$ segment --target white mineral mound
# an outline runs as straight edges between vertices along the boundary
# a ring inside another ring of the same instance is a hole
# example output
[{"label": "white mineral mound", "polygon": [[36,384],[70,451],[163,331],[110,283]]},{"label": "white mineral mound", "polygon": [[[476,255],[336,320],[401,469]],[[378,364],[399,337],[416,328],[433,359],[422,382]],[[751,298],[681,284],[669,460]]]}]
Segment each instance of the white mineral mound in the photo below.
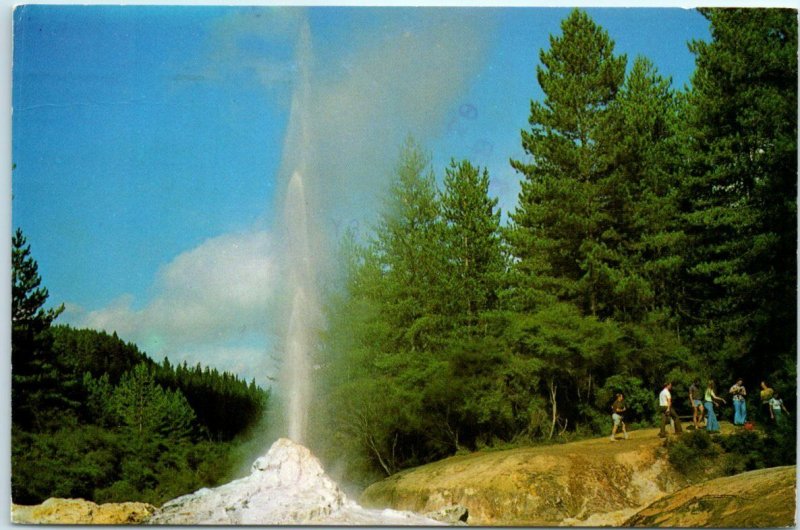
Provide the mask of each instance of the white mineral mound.
[{"label": "white mineral mound", "polygon": [[343,524],[350,525],[439,525],[443,523],[409,512],[365,509],[346,497],[335,482],[326,475],[318,459],[306,448],[283,437],[275,442],[266,455],[259,458],[253,463],[250,475],[213,489],[205,488],[167,502],[148,520],[148,524],[169,525],[193,525],[220,524],[253,525]]}]

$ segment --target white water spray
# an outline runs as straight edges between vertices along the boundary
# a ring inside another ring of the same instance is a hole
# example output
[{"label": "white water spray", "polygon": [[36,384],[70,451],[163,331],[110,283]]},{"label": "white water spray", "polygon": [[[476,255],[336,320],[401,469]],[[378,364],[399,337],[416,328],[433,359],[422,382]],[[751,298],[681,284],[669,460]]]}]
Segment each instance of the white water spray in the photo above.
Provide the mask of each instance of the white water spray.
[{"label": "white water spray", "polygon": [[308,409],[311,396],[311,371],[309,355],[313,344],[313,337],[317,327],[319,308],[316,298],[316,280],[312,263],[313,258],[309,235],[308,211],[301,172],[294,172],[290,181],[287,194],[285,215],[288,238],[288,250],[287,255],[289,259],[288,283],[291,299],[291,308],[285,346],[285,375],[287,379],[288,417],[289,422],[288,431],[289,438],[299,443],[304,443],[308,418]]},{"label": "white water spray", "polygon": [[315,343],[314,338],[320,327],[321,315],[317,292],[315,251],[319,251],[319,238],[314,236],[316,223],[312,217],[315,210],[310,204],[311,198],[306,187],[307,169],[313,167],[310,131],[310,78],[311,44],[310,31],[306,23],[301,30],[297,48],[298,82],[292,101],[290,129],[284,154],[283,175],[292,175],[288,180],[284,202],[285,252],[287,277],[286,290],[291,306],[284,344],[283,375],[283,387],[287,405],[288,437],[298,443],[305,443],[308,412],[311,397],[311,352]]}]

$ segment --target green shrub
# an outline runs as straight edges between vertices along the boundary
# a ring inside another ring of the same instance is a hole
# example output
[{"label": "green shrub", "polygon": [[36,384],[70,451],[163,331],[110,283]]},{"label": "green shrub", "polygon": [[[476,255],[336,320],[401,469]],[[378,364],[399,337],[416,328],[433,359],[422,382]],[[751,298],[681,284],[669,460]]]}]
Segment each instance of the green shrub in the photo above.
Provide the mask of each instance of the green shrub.
[{"label": "green shrub", "polygon": [[703,455],[715,454],[715,450],[713,444],[712,439],[708,432],[704,430],[696,430],[692,431],[688,431],[681,439],[682,443]]},{"label": "green shrub", "polygon": [[718,455],[719,451],[714,444],[710,435],[704,430],[699,430],[695,431],[688,431],[677,440],[669,443],[668,448],[668,459],[670,463],[675,469],[683,474],[693,474],[693,470],[704,461],[714,458]]}]

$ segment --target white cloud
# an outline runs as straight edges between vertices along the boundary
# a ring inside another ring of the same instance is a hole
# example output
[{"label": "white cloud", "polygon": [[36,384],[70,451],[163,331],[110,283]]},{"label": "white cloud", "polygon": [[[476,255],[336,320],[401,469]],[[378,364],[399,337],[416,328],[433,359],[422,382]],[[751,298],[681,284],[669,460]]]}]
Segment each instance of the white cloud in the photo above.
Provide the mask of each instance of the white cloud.
[{"label": "white cloud", "polygon": [[264,231],[240,234],[226,234],[206,241],[199,246],[178,256],[159,271],[153,288],[154,296],[142,309],[135,309],[133,296],[125,294],[105,308],[85,313],[73,309],[69,315],[74,325],[118,333],[124,340],[133,342],[157,360],[166,355],[177,362],[185,360],[191,364],[198,362],[251,377],[263,375],[254,373],[267,355],[270,327],[270,312],[275,300],[275,290],[278,277],[272,238]]}]

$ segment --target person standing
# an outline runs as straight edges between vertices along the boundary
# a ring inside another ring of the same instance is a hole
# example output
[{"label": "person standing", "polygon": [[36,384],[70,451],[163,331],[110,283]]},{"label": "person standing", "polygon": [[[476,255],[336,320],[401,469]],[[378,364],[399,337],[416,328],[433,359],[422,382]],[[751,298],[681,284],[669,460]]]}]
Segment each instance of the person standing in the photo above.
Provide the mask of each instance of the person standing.
[{"label": "person standing", "polygon": [[761,412],[763,416],[762,420],[766,423],[768,416],[770,419],[774,419],[770,402],[774,394],[774,390],[767,385],[766,381],[761,381],[760,399],[761,401]]},{"label": "person standing", "polygon": [[693,423],[696,431],[700,429],[700,423],[704,417],[704,411],[703,402],[701,398],[700,380],[696,378],[693,382],[689,389],[689,401],[693,411]]},{"label": "person standing", "polygon": [[719,401],[726,403],[724,399],[717,396],[714,391],[715,389],[715,384],[713,380],[709,380],[706,389],[704,399],[704,405],[706,409],[706,417],[707,415],[706,428],[707,432],[712,433],[716,433],[720,431],[720,426],[717,419],[714,408],[715,404]]},{"label": "person standing", "polygon": [[776,423],[780,423],[782,420],[782,413],[785,412],[788,417],[789,413],[784,404],[778,392],[774,392],[773,397],[769,401],[771,417]]},{"label": "person standing", "polygon": [[734,425],[744,425],[746,421],[746,403],[745,399],[746,395],[746,390],[743,385],[743,381],[740,377],[730,389],[729,392],[731,394],[734,407]]},{"label": "person standing", "polygon": [[659,395],[659,404],[661,408],[662,415],[662,419],[659,437],[665,437],[666,435],[665,427],[670,420],[674,421],[674,430],[675,434],[681,434],[682,430],[679,418],[672,407],[672,398],[671,394],[672,382],[667,382]]},{"label": "person standing", "polygon": [[611,404],[612,414],[612,420],[613,424],[611,436],[611,441],[617,441],[616,434],[620,424],[624,435],[624,439],[628,440],[628,436],[625,424],[623,420],[623,415],[626,409],[623,393],[617,393],[615,401]]}]

